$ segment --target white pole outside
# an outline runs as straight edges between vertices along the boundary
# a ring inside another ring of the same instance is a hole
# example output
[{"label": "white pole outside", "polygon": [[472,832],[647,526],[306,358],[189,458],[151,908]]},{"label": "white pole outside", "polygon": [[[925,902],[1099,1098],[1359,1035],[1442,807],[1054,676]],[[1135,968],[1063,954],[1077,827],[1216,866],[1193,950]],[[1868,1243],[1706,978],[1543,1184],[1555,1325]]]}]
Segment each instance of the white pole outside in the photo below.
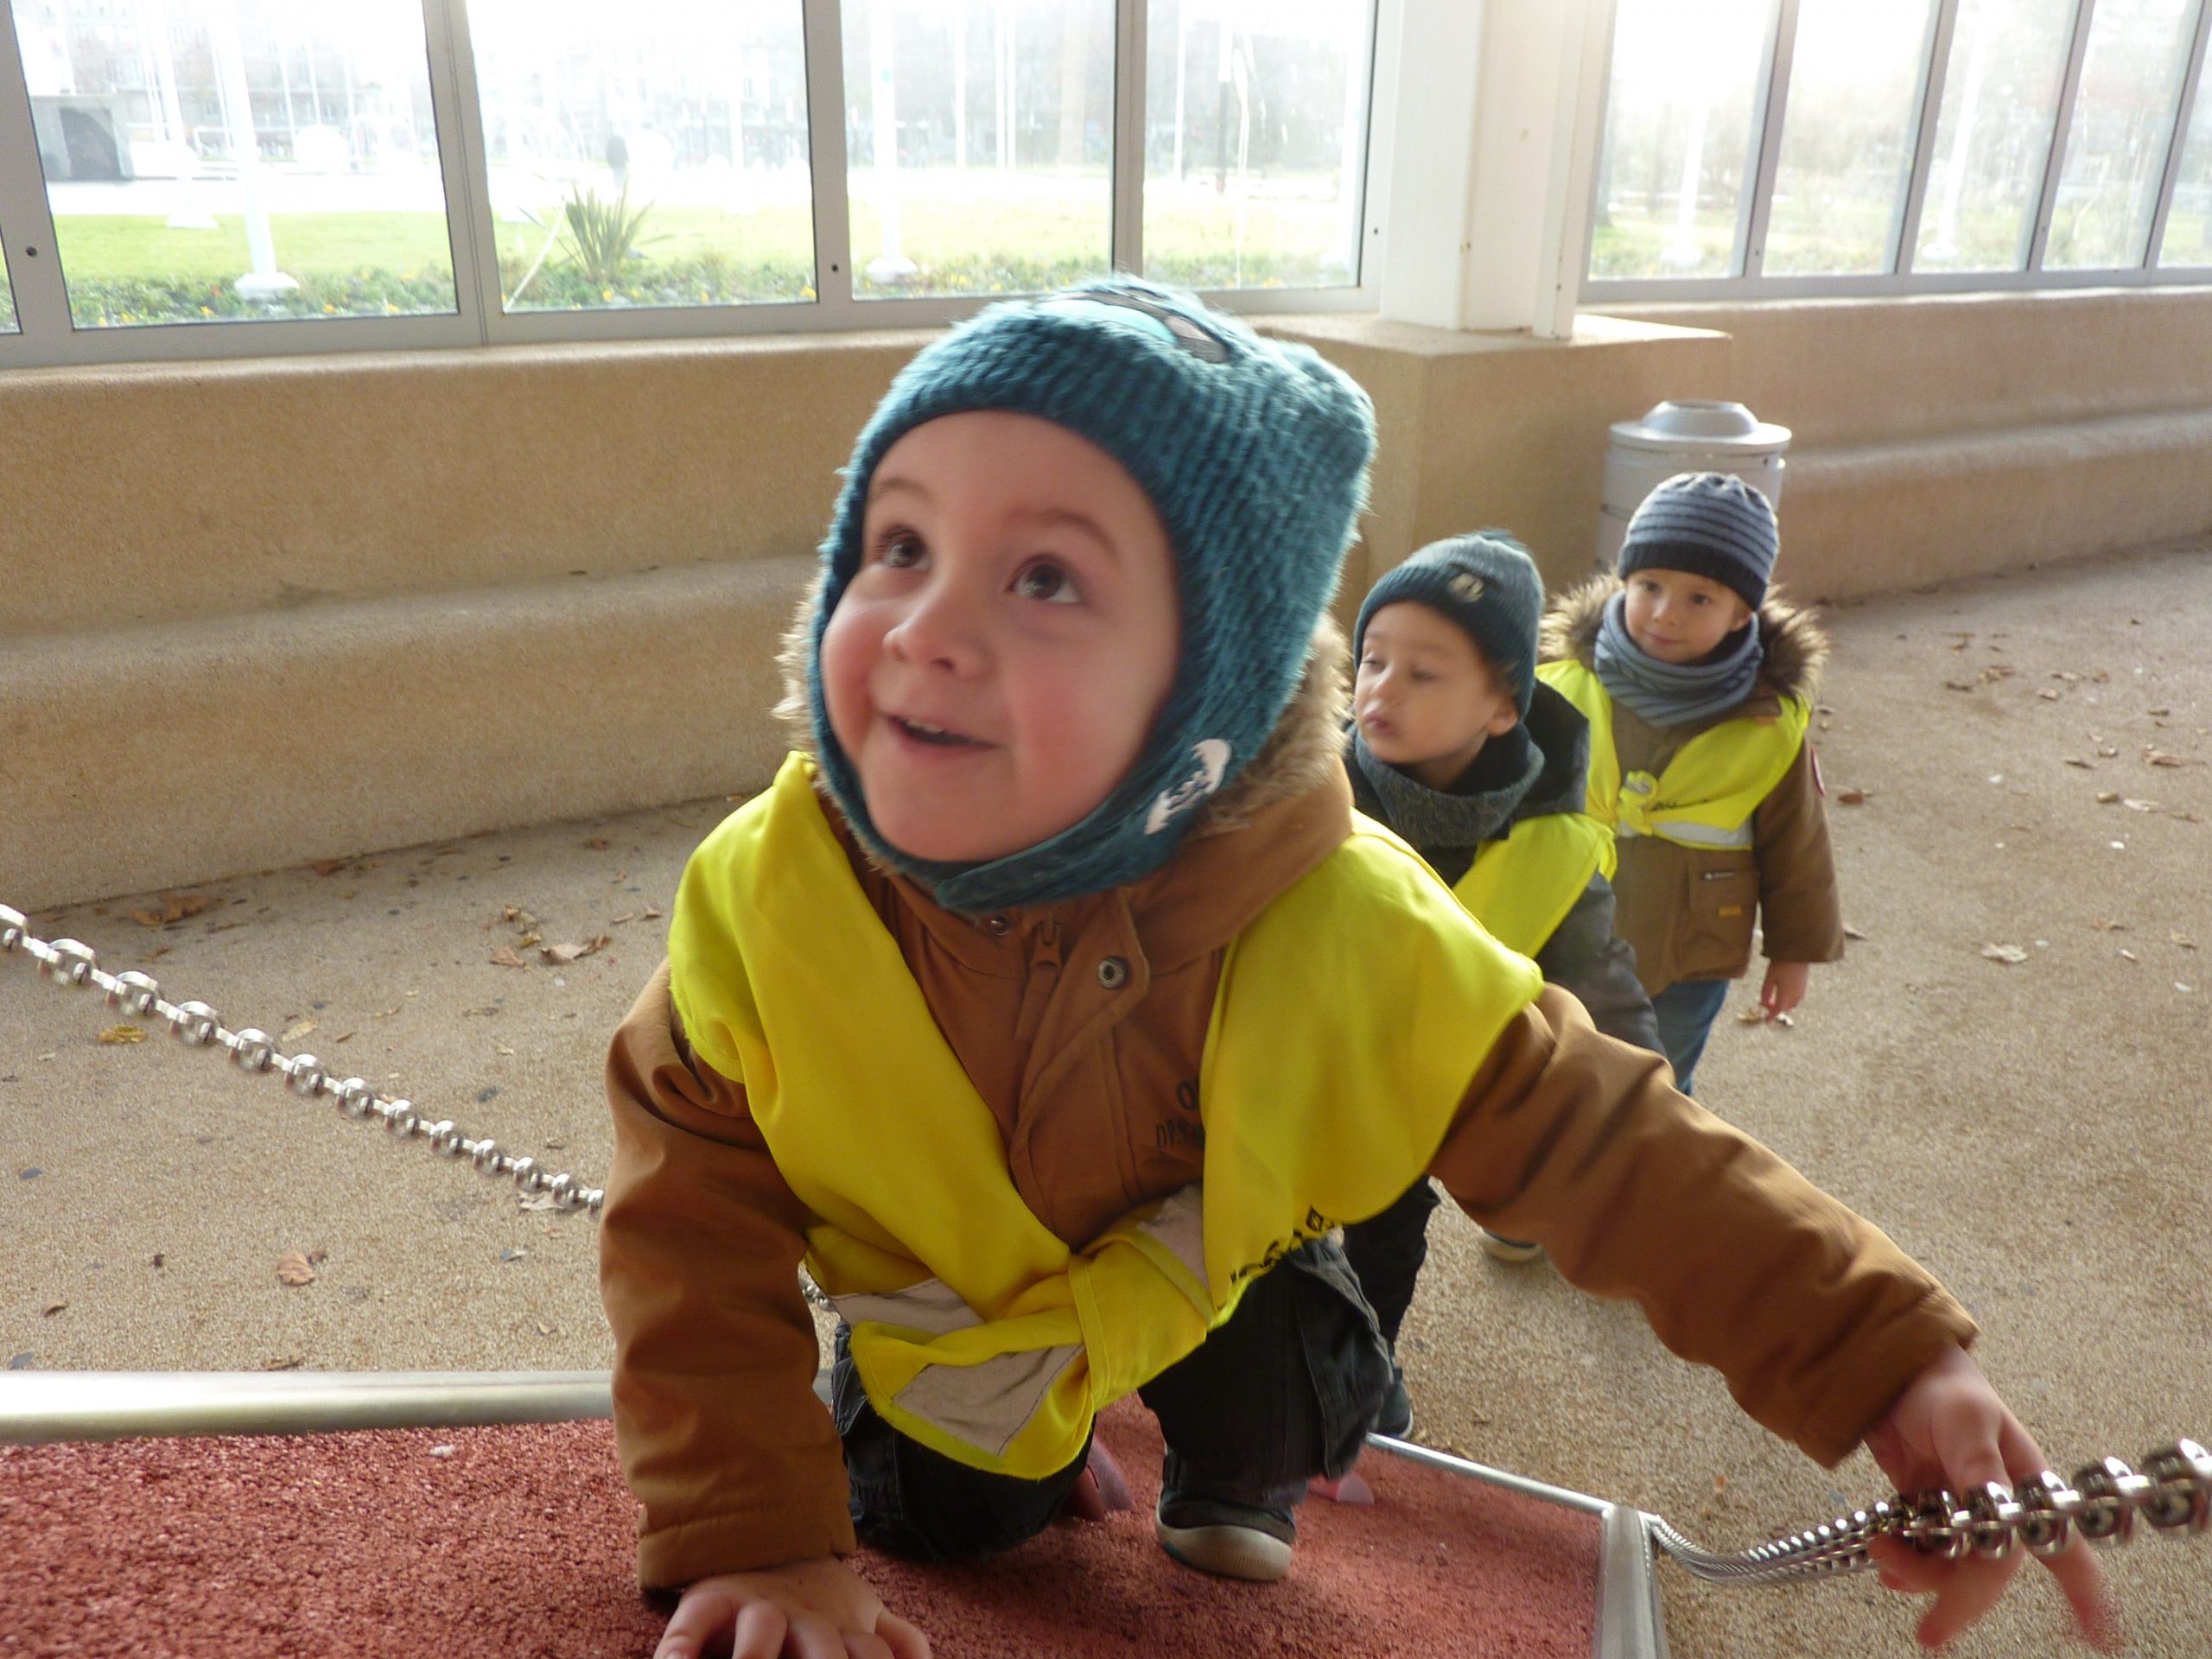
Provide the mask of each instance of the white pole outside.
[{"label": "white pole outside", "polygon": [[239,175],[251,268],[233,284],[244,298],[265,302],[297,289],[297,281],[277,270],[270,222],[260,189],[260,162],[237,12],[232,0],[218,0],[208,10],[210,36],[231,143]]}]

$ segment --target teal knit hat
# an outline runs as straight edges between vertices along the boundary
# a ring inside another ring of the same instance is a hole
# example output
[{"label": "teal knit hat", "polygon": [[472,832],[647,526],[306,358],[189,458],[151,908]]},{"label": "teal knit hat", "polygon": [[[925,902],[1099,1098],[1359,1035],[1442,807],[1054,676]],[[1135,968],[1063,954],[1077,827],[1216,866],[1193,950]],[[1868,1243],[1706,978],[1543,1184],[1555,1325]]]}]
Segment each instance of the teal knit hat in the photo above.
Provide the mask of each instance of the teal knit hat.
[{"label": "teal knit hat", "polygon": [[[1029,301],[995,306],[927,347],[901,372],[858,439],[821,554],[824,570],[811,623],[807,696],[821,774],[842,814],[874,855],[927,885],[946,908],[972,913],[1066,899],[1137,880],[1169,860],[1203,801],[1235,779],[1266,741],[1300,683],[1313,627],[1330,599],[1365,494],[1374,426],[1370,402],[1357,385],[1304,346],[1269,341],[1185,293],[1120,275]],[[936,417],[996,410],[1043,417],[1106,449],[1141,486],[1164,524],[1177,566],[1182,648],[1175,682],[1142,751],[1116,788],[1086,818],[1041,843],[981,864],[918,861],[887,843],[874,828],[857,775],[830,728],[818,669],[823,631],[861,559],[863,518],[874,470],[899,436]]]}]

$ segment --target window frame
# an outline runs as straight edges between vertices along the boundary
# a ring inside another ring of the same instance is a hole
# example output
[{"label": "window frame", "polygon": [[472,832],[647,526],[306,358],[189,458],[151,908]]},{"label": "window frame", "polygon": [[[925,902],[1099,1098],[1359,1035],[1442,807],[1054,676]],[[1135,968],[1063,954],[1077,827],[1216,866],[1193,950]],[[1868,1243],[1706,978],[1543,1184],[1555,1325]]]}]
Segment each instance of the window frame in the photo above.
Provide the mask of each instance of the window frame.
[{"label": "window frame", "polygon": [[[13,17],[0,15],[0,226],[19,332],[0,334],[0,368],[236,359],[339,353],[604,341],[693,340],[943,327],[974,314],[998,296],[859,300],[851,289],[842,0],[800,0],[817,271],[814,301],[508,314],[501,307],[485,137],[466,0],[416,0],[423,15],[432,109],[437,129],[457,308],[452,315],[185,323],[78,329],[71,321]],[[1359,281],[1339,288],[1201,289],[1204,298],[1224,309],[1252,315],[1373,311],[1379,304],[1383,247],[1381,205],[1388,200],[1389,124],[1376,120],[1377,87],[1388,86],[1397,62],[1403,0],[1369,0],[1366,129],[1361,139]],[[1110,267],[1122,271],[1142,268],[1147,0],[1115,0]]]},{"label": "window frame", "polygon": [[[2075,0],[2067,53],[2023,270],[2006,271],[1919,271],[1913,268],[1961,0],[1939,0],[1923,49],[1917,123],[1904,205],[1894,227],[1889,268],[1883,273],[1764,275],[1764,240],[1788,103],[1788,77],[1794,57],[1800,0],[1779,0],[1768,43],[1756,175],[1734,273],[1726,277],[1592,278],[1586,253],[1580,301],[1586,308],[1624,304],[1867,297],[2087,288],[2190,286],[2212,282],[2212,264],[2160,266],[2158,261],[2212,30],[2212,0],[2194,0],[2181,88],[2159,170],[2159,188],[2141,262],[2127,267],[2045,269],[2044,262],[2097,0]],[[1608,119],[1618,0],[1606,0],[1605,68],[1596,121],[1602,143]],[[1593,239],[1600,204],[1592,185],[1586,229]]]}]

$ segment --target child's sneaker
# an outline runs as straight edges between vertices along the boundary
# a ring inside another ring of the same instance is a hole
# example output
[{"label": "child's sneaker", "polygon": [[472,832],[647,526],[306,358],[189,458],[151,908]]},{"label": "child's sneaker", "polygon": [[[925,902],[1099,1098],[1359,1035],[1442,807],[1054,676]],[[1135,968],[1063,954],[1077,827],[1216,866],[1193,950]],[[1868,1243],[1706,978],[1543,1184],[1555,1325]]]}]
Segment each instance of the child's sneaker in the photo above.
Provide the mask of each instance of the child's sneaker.
[{"label": "child's sneaker", "polygon": [[1393,1362],[1389,1386],[1372,1427],[1372,1432],[1393,1439],[1406,1440],[1410,1438],[1414,1421],[1413,1407],[1402,1369]]},{"label": "child's sneaker", "polygon": [[1535,1261],[1543,1255],[1542,1247],[1534,1242],[1507,1238],[1477,1226],[1481,1246],[1492,1258],[1504,1263],[1521,1264]]},{"label": "child's sneaker", "polygon": [[1291,1510],[1163,1492],[1156,1512],[1155,1535],[1170,1557],[1187,1567],[1217,1576],[1254,1582],[1274,1582],[1284,1577],[1291,1566],[1296,1525]]}]

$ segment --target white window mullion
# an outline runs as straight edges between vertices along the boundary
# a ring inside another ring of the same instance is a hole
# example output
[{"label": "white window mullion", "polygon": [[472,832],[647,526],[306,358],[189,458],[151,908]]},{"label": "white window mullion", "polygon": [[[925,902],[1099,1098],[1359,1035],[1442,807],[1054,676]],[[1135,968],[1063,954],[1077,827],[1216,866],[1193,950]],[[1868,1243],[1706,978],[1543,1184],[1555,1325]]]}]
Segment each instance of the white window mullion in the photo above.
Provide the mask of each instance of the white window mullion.
[{"label": "white window mullion", "polygon": [[432,108],[437,132],[457,306],[480,344],[494,339],[502,313],[495,228],[488,185],[488,170],[466,0],[423,0]]},{"label": "white window mullion", "polygon": [[0,361],[54,361],[67,350],[72,330],[66,289],[13,19],[0,10],[0,234],[3,234],[18,334],[0,336]]},{"label": "white window mullion", "polygon": [[851,272],[849,200],[845,129],[844,57],[842,36],[842,0],[804,0],[802,8],[807,91],[808,147],[810,172],[817,305],[825,317],[843,327],[868,326],[854,313]]},{"label": "white window mullion", "polygon": [[2162,172],[2158,194],[2145,246],[2143,268],[2155,271],[2159,266],[2164,235],[2190,131],[2207,51],[2208,35],[2212,34],[2212,0],[2198,0],[2197,14]]},{"label": "white window mullion", "polygon": [[1148,0],[1116,0],[1112,107],[1110,264],[1115,270],[1140,273],[1143,270],[1144,189],[1147,163],[1146,92],[1147,89]]},{"label": "white window mullion", "polygon": [[1887,269],[1893,273],[1910,273],[1916,256],[1921,221],[1936,153],[1936,144],[1960,0],[1941,0],[1933,16],[1923,79],[1923,90],[1915,146],[1904,210],[1899,216]]},{"label": "white window mullion", "polygon": [[1739,216],[1738,241],[1731,269],[1753,279],[1762,273],[1773,188],[1785,121],[1800,0],[1780,0],[1773,16],[1767,56],[1768,71],[1764,99],[1751,128],[1757,137],[1743,196],[1748,210]]},{"label": "white window mullion", "polygon": [[2055,111],[2052,137],[2025,265],[2029,271],[2040,271],[2051,228],[2064,165],[2065,152],[2095,9],[2095,0],[2079,0],[2057,105]]}]

